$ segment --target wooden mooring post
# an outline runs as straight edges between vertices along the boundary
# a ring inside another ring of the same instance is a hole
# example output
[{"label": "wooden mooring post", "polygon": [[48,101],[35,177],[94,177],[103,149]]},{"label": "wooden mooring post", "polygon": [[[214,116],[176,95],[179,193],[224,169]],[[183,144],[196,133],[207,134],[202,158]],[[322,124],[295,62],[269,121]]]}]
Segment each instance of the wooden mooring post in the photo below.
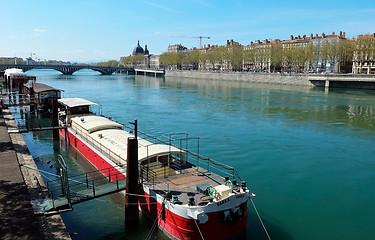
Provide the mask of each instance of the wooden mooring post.
[{"label": "wooden mooring post", "polygon": [[[52,104],[52,126],[54,127],[58,127],[58,105],[57,98],[54,98]],[[53,129],[53,139],[55,140],[59,140],[59,129]]]},{"label": "wooden mooring post", "polygon": [[127,144],[127,152],[126,183],[125,207],[125,227],[134,226],[138,225],[139,221],[138,202],[138,198],[137,194],[139,194],[138,187],[138,143],[137,138],[133,137],[128,138]]}]

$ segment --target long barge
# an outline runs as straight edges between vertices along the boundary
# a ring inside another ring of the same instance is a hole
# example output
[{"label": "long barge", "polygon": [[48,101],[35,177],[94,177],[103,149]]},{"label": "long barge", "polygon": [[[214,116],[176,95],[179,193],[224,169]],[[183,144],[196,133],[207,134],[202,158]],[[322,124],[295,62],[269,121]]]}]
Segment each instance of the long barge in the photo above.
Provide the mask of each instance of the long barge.
[{"label": "long barge", "polygon": [[[229,239],[244,233],[247,226],[248,206],[247,208],[248,199],[256,197],[246,186],[246,182],[241,180],[235,169],[199,155],[189,150],[186,146],[195,146],[199,153],[199,140],[186,134],[169,135],[166,139],[157,138],[146,134],[142,138],[138,137],[138,151],[139,181],[143,194],[138,199],[138,205],[140,210],[158,224],[158,227],[173,239]],[[89,107],[99,104],[80,98],[65,98],[57,100],[60,104],[59,113],[59,125],[68,127],[59,130],[60,136],[66,140],[98,170],[111,167],[113,172],[102,172],[110,181],[114,181],[113,176],[120,174],[126,179],[127,138],[135,138],[134,132],[124,130],[124,125],[103,116],[94,114]],[[191,140],[196,140],[192,145]]]}]

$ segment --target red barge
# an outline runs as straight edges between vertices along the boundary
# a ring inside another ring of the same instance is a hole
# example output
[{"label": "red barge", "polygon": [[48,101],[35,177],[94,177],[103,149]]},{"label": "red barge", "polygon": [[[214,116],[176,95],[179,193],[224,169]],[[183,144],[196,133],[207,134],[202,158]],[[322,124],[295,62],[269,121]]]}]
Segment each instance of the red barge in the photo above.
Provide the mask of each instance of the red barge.
[{"label": "red barge", "polygon": [[[153,220],[157,221],[158,227],[173,239],[227,239],[236,237],[245,231],[247,227],[248,207],[247,208],[248,199],[256,197],[246,186],[246,182],[242,182],[235,169],[199,155],[189,150],[186,146],[195,146],[199,153],[199,140],[186,134],[169,135],[164,139],[158,138],[145,134],[145,137],[138,137],[139,180],[143,193],[138,202],[141,211]],[[59,100],[59,125],[68,127],[59,130],[61,135],[97,169],[111,168],[112,173],[102,172],[108,178],[120,172],[126,178],[127,138],[134,138],[133,132],[124,130],[124,125],[103,116],[94,114],[89,107],[97,104],[81,98],[65,98]],[[191,144],[192,139],[197,143]]]}]

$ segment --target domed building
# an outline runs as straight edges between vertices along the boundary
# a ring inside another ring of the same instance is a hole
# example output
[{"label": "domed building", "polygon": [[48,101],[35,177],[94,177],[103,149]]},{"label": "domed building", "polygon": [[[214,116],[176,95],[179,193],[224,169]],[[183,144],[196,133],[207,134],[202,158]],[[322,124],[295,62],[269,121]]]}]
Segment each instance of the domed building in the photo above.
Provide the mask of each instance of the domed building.
[{"label": "domed building", "polygon": [[133,67],[138,68],[159,68],[160,66],[159,59],[159,55],[154,55],[150,54],[146,44],[144,50],[141,46],[138,39],[138,41],[137,45],[134,49],[132,53],[133,54],[128,57],[122,57],[120,58],[120,62],[125,66]]},{"label": "domed building", "polygon": [[[138,42],[137,47],[134,48],[133,52],[133,56],[134,56],[138,54],[144,54],[144,51],[142,47],[140,46],[139,41],[138,39]],[[146,44],[146,48],[147,50],[147,46]]]}]

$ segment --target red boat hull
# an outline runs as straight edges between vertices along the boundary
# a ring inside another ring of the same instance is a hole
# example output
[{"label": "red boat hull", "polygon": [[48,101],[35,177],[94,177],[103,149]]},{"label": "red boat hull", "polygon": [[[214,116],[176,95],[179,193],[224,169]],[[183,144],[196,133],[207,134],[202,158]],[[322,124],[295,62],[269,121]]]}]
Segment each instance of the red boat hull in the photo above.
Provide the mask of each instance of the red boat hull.
[{"label": "red boat hull", "polygon": [[[247,205],[247,201],[243,202],[240,206],[235,206],[241,208],[241,216],[236,219],[232,222],[224,222],[222,217],[225,211],[231,210],[230,209],[226,209],[219,211],[205,213],[208,217],[208,221],[204,223],[199,223],[199,221],[192,218],[187,218],[174,213],[164,206],[162,202],[159,202],[153,197],[147,197],[151,194],[144,190],[142,194],[146,197],[139,197],[139,206],[144,214],[151,218],[153,221],[158,217],[158,225],[166,234],[175,239],[203,239],[227,239],[232,238],[238,235],[246,229],[248,212]],[[68,140],[71,146],[72,146],[80,153],[97,169],[104,169],[114,167],[108,161],[108,160],[95,150],[89,147],[86,143],[66,129],[60,129],[60,135]],[[112,176],[120,172],[113,168],[112,168],[111,173],[105,172],[101,172],[108,178],[110,174]],[[156,194],[150,190],[153,194],[151,195],[155,196]],[[113,182],[116,179],[110,178]],[[123,174],[123,178],[127,178]]]}]

